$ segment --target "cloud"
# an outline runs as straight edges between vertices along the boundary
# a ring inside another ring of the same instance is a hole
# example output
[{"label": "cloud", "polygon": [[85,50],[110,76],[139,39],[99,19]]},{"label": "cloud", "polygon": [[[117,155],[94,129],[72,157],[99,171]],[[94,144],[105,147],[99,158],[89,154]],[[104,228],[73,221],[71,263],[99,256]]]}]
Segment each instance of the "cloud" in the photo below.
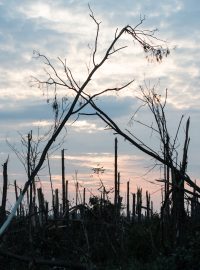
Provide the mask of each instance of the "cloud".
[{"label": "cloud", "polygon": [[89,123],[85,120],[79,120],[81,121],[76,121],[73,125],[73,129],[74,127],[75,132],[79,132],[79,133],[83,132],[90,133],[96,133],[96,132],[104,130],[104,128],[103,127],[99,127],[94,123]]}]

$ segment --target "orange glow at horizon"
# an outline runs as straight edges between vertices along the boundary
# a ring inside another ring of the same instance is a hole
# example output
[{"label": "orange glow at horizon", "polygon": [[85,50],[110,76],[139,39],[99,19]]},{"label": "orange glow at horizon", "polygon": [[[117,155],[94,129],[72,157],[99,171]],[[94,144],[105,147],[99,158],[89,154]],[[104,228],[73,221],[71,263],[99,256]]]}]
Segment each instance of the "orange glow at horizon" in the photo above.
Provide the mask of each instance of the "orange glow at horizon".
[{"label": "orange glow at horizon", "polygon": [[[66,155],[65,158],[66,172],[65,179],[68,180],[69,194],[69,200],[74,202],[75,194],[75,188],[76,180],[79,184],[80,202],[84,187],[86,190],[86,200],[88,201],[89,197],[94,195],[99,197],[101,194],[101,180],[107,191],[110,191],[109,198],[113,203],[114,189],[114,157],[113,153],[88,153],[81,155]],[[146,200],[145,198],[146,190],[150,193],[155,204],[155,208],[159,210],[161,198],[161,185],[154,180],[159,178],[159,172],[151,172],[144,176],[144,170],[146,173],[146,169],[143,169],[141,165],[144,159],[136,155],[120,154],[118,158],[118,170],[120,173],[120,193],[123,198],[122,204],[126,204],[126,193],[127,181],[130,181],[130,202],[132,199],[132,193],[136,193],[138,188],[142,188],[144,205]],[[58,188],[61,196],[61,186],[62,188],[61,174],[52,174],[53,189]],[[44,187],[45,193],[50,193],[50,184],[48,180],[44,180],[46,181],[41,183]],[[105,169],[104,173],[96,174],[91,169],[96,167],[102,167]],[[60,159],[60,155],[55,155],[50,158],[55,161]],[[74,171],[69,174],[68,169],[74,167]],[[75,171],[78,166],[79,171]]]}]

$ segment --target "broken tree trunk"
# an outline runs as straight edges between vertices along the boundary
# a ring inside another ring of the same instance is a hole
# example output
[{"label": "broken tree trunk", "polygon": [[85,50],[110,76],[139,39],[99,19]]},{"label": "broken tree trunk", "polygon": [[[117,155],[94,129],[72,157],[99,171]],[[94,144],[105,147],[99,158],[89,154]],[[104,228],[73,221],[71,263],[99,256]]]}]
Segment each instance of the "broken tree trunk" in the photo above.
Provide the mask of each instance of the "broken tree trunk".
[{"label": "broken tree trunk", "polygon": [[[16,180],[14,180],[15,193],[16,201],[18,200],[18,193]],[[19,218],[19,208],[17,208],[17,215]]]},{"label": "broken tree trunk", "polygon": [[[31,146],[32,134],[32,130],[29,134],[28,132],[28,141],[27,158],[27,167],[28,179],[30,179],[31,171]],[[33,183],[30,184],[29,195],[29,215],[31,216],[33,212],[32,213],[33,207]]]},{"label": "broken tree trunk", "polygon": [[118,188],[118,173],[117,160],[118,156],[117,149],[118,151],[117,147],[118,141],[116,137],[115,140],[115,152],[114,167],[114,204],[116,212],[117,215],[117,204]]},{"label": "broken tree trunk", "polygon": [[42,188],[38,188],[37,191],[38,191],[38,195],[39,209],[39,224],[42,228],[42,226],[44,222],[45,209],[44,200],[44,196],[42,190]]},{"label": "broken tree trunk", "polygon": [[[174,241],[174,245],[176,246],[181,244],[184,238],[184,227],[186,214],[185,210],[184,199],[184,191],[185,193],[184,184],[185,181],[176,171],[172,170],[172,189],[173,187],[172,198],[173,204],[172,211],[173,229]],[[186,125],[185,139],[182,162],[180,167],[181,175],[185,175],[187,169],[188,153],[189,141],[190,143],[189,132],[190,118],[188,118]]]},{"label": "broken tree trunk", "polygon": [[84,187],[83,192],[83,204],[84,206],[86,202],[85,199],[85,193],[86,189]]},{"label": "broken tree trunk", "polygon": [[62,158],[62,204],[63,214],[65,213],[66,203],[66,196],[65,181],[65,161],[64,154],[64,150],[63,148],[61,152]]},{"label": "broken tree trunk", "polygon": [[132,195],[132,222],[134,222],[136,213],[136,196],[134,192]]},{"label": "broken tree trunk", "polygon": [[6,161],[3,165],[3,187],[2,200],[1,209],[0,218],[0,222],[4,221],[4,220],[6,216],[6,206],[7,196],[8,180],[7,169],[8,159],[8,157]]},{"label": "broken tree trunk", "polygon": [[147,207],[146,213],[146,217],[148,221],[150,217],[150,209],[151,211],[150,206],[150,193],[149,195],[148,191],[146,191],[146,209]]},{"label": "broken tree trunk", "polygon": [[127,183],[127,220],[130,221],[130,210],[129,205],[130,207],[129,200],[129,180]]},{"label": "broken tree trunk", "polygon": [[59,202],[58,189],[55,189],[54,202],[54,219],[56,220],[58,218],[59,214]]},{"label": "broken tree trunk", "polygon": [[117,188],[117,212],[118,218],[120,215],[121,208],[121,204],[120,189],[120,172],[118,172]]},{"label": "broken tree trunk", "polygon": [[142,190],[143,189],[139,188],[137,190],[137,204],[136,209],[138,217],[138,222],[141,222],[141,219],[142,215],[141,217],[142,211],[141,213],[142,207]]}]

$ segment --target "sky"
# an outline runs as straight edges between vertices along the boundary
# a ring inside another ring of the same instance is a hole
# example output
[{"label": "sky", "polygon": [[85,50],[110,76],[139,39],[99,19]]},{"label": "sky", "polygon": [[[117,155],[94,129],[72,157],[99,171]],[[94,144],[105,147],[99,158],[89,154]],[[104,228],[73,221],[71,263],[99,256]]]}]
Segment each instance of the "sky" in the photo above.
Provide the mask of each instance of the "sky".
[{"label": "sky", "polygon": [[[39,0],[14,0],[6,1],[0,0],[0,161],[2,165],[9,155],[8,171],[9,175],[9,198],[8,207],[12,207],[14,199],[13,183],[16,178],[19,187],[22,187],[27,179],[25,170],[14,152],[18,152],[22,156],[26,156],[26,149],[22,147],[21,136],[26,138],[31,129],[36,140],[39,129],[40,138],[47,132],[52,125],[54,116],[51,105],[54,90],[44,91],[33,84],[31,75],[41,79],[45,78],[45,63],[35,58],[33,52],[37,51],[48,57],[58,71],[64,76],[58,57],[66,61],[78,83],[83,83],[87,75],[87,66],[91,65],[91,50],[94,46],[96,27],[90,16],[89,3],[97,21],[101,20],[97,56],[99,62],[114,37],[116,29],[120,29],[127,25],[136,26],[141,18],[146,17],[140,29],[158,29],[155,34],[158,39],[154,42],[165,44],[170,48],[170,55],[160,63],[147,61],[143,49],[125,35],[121,41],[122,46],[127,45],[125,49],[113,55],[100,71],[96,73],[87,89],[88,93],[112,87],[118,87],[134,78],[134,83],[126,89],[117,94],[110,93],[99,98],[97,104],[123,128],[127,128],[155,150],[159,151],[159,138],[143,125],[134,122],[130,126],[130,120],[141,104],[138,98],[140,95],[139,86],[146,84],[150,86],[156,85],[156,91],[163,96],[167,87],[168,95],[166,110],[167,123],[172,139],[175,134],[181,115],[184,115],[183,125],[180,130],[179,146],[178,150],[180,161],[183,147],[186,119],[191,116],[188,173],[193,180],[200,181],[199,153],[200,145],[199,139],[200,127],[200,94],[199,90],[200,68],[200,2],[193,0],[173,0],[158,1],[142,0],[138,1],[130,0],[121,1],[107,0],[78,1],[72,0],[45,1]],[[61,148],[51,150],[50,159],[52,178],[54,187],[61,188],[61,170],[60,153],[61,149],[65,148],[66,177],[70,185],[70,199],[73,200],[75,175],[77,170],[77,178],[82,187],[87,187],[87,197],[91,192],[97,195],[100,183],[99,176],[108,190],[113,187],[114,177],[114,139],[116,135],[110,130],[105,130],[105,125],[99,118],[82,116],[75,122],[73,116],[67,124],[66,128],[59,137],[55,145],[62,141]],[[126,191],[126,182],[130,180],[131,192],[135,192],[138,187],[142,187],[144,191],[149,190],[158,208],[160,204],[160,186],[156,179],[162,178],[162,173],[159,166],[151,170],[156,162],[118,136],[119,170],[121,174],[121,188],[123,197]],[[39,174],[40,180],[36,185],[43,187],[46,198],[50,198],[50,188],[48,171],[46,162]],[[136,115],[136,119],[146,124],[152,123],[153,119],[147,108],[142,108]],[[58,99],[68,96],[69,101],[74,97],[64,89],[57,89]],[[93,174],[92,167],[104,167],[105,171],[101,176]],[[39,145],[40,152],[44,148],[45,141]],[[2,189],[2,175],[0,185]]]}]

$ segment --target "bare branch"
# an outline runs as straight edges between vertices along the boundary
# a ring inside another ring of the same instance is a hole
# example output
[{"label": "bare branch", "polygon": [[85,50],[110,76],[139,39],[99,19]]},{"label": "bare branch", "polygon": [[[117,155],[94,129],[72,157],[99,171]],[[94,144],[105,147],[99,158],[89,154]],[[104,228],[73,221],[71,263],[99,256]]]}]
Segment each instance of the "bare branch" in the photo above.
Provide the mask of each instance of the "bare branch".
[{"label": "bare branch", "polygon": [[94,100],[97,96],[100,96],[107,92],[111,92],[115,91],[118,92],[124,89],[134,82],[134,80],[131,80],[131,81],[120,87],[109,88],[102,91],[98,93],[93,95],[94,96],[91,96],[90,100]]},{"label": "bare branch", "polygon": [[97,21],[94,16],[93,12],[89,4],[88,5],[89,9],[91,12],[90,16],[93,20],[95,23],[97,27],[95,41],[95,47],[93,53],[93,65],[96,66],[95,59],[95,58],[97,51],[98,39],[100,27],[101,22],[97,22]]}]

